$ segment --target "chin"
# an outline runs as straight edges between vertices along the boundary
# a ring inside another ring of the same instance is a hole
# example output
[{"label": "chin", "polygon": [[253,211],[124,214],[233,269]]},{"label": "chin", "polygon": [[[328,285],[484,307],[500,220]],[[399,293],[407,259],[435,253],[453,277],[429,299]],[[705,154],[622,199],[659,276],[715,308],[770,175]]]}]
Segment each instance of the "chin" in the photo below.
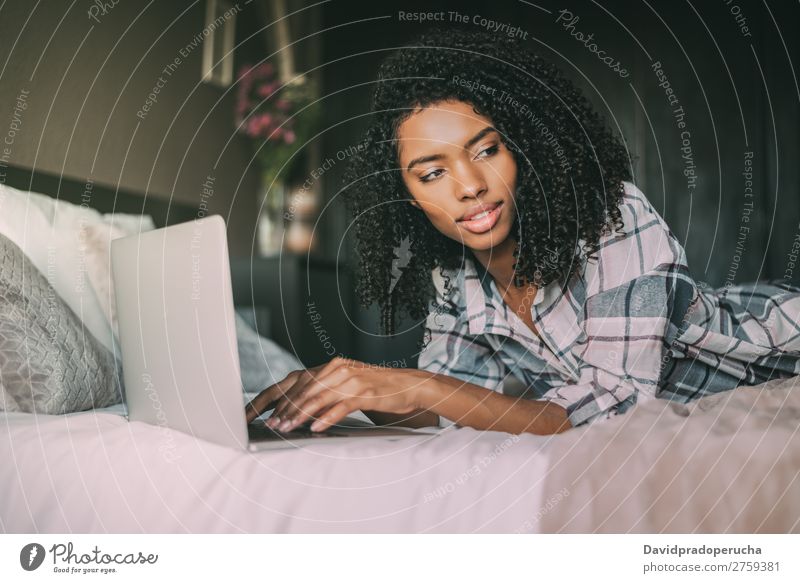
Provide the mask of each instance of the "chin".
[{"label": "chin", "polygon": [[464,237],[463,242],[465,246],[474,251],[486,251],[498,247],[507,241],[510,231],[510,226],[503,226],[479,235],[473,234],[469,237]]}]

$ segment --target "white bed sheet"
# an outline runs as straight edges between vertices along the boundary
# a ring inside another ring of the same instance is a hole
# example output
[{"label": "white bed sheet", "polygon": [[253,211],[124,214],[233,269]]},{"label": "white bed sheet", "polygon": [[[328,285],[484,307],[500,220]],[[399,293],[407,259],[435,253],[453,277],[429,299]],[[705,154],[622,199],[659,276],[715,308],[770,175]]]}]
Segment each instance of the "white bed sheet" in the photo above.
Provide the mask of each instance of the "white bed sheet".
[{"label": "white bed sheet", "polygon": [[320,442],[296,449],[252,453],[237,451],[123,418],[120,407],[59,417],[0,412],[0,530],[7,532],[84,533],[351,532],[800,532],[800,388],[799,377],[707,397],[687,406],[657,400],[638,405],[624,415],[554,436],[514,435],[455,427],[398,441]]}]

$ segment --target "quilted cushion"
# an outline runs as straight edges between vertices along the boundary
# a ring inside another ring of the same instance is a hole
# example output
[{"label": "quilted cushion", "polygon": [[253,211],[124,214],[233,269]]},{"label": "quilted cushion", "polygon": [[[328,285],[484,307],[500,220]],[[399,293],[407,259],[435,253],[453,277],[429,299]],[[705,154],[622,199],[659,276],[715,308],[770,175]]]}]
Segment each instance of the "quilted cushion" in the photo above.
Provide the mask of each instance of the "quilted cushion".
[{"label": "quilted cushion", "polygon": [[73,204],[46,194],[17,190],[0,183],[0,200],[2,204],[0,215],[0,232],[16,244],[39,271],[46,275],[48,281],[63,301],[80,317],[85,329],[92,333],[112,354],[115,350],[108,304],[108,284],[110,276],[102,279],[103,273],[109,271],[110,251],[109,240],[115,237],[154,228],[152,218],[146,215],[103,214],[85,204]]},{"label": "quilted cushion", "polygon": [[0,409],[11,411],[63,414],[113,405],[122,401],[121,376],[117,375],[114,357],[89,331],[84,329],[80,319],[55,291],[48,281],[15,243],[0,233]]}]

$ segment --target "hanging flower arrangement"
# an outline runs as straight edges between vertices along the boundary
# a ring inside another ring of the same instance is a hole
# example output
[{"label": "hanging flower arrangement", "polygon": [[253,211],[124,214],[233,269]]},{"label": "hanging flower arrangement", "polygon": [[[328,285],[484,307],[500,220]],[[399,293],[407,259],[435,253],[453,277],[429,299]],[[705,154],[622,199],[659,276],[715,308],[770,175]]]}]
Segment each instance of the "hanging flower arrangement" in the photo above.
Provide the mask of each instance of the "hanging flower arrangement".
[{"label": "hanging flower arrangement", "polygon": [[267,184],[271,184],[279,175],[289,174],[297,153],[313,136],[319,116],[318,108],[314,102],[316,98],[316,89],[307,75],[299,75],[285,83],[281,82],[272,63],[264,62],[257,65],[244,65],[239,69],[237,77],[236,123],[238,132],[252,139]]}]

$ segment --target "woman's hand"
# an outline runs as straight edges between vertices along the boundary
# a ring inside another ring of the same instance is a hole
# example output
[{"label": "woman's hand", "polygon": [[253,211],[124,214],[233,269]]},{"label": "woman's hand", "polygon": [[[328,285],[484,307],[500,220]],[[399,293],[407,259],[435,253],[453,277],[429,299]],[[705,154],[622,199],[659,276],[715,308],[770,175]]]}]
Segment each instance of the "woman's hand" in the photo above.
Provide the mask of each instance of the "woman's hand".
[{"label": "woman's hand", "polygon": [[310,428],[315,431],[321,431],[338,422],[349,414],[360,409],[390,413],[407,414],[419,409],[418,396],[421,387],[431,376],[415,369],[400,369],[381,367],[354,360],[337,357],[326,364],[306,370],[292,372],[282,381],[265,389],[246,406],[248,423],[276,403],[275,409],[267,424],[281,431],[288,431],[312,418],[317,417]]},{"label": "woman's hand", "polygon": [[289,388],[291,388],[303,377],[322,370],[325,365],[320,365],[309,369],[304,369],[291,372],[281,381],[264,389],[252,400],[245,407],[247,424],[251,422],[265,411],[273,407]]}]

